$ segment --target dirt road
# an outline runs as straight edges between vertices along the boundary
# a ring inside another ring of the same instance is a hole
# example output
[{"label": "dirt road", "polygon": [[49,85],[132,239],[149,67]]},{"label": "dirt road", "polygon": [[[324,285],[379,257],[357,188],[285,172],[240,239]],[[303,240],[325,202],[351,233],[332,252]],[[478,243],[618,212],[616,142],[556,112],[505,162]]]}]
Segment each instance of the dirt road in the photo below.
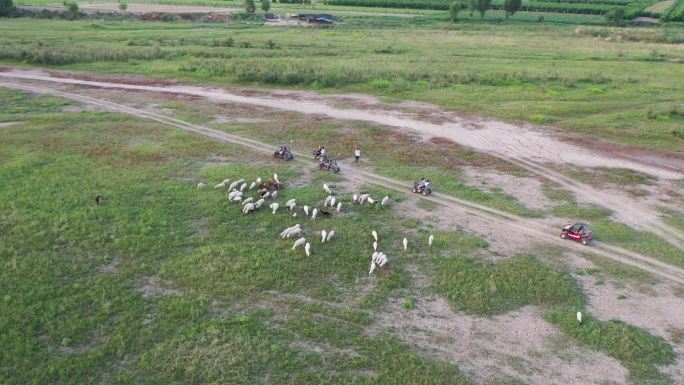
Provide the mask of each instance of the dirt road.
[{"label": "dirt road", "polygon": [[[502,230],[515,231],[545,242],[584,253],[588,252],[643,270],[652,274],[684,285],[684,270],[645,256],[617,247],[597,242],[591,249],[574,242],[564,241],[555,236],[558,230],[543,224],[471,202],[466,201],[442,194],[436,193],[432,196],[419,198],[438,204],[458,215],[471,215],[483,218]],[[163,124],[209,137],[216,140],[238,144],[262,153],[271,154],[274,145],[230,134],[149,111],[143,110],[97,98],[54,89],[54,82],[64,82],[80,85],[128,89],[139,89],[143,86],[145,91],[170,92],[166,89],[175,87],[161,87],[82,81],[24,74],[17,76],[10,72],[0,72],[0,86],[31,92],[58,96],[108,110],[154,120]],[[344,173],[347,178],[354,179],[358,182],[375,185],[402,193],[406,192],[410,182],[402,181],[362,170],[345,169]],[[297,161],[311,167],[316,166],[308,155],[294,153]],[[52,84],[31,84],[11,79],[24,79],[28,76],[33,80],[49,80]],[[259,101],[261,98],[232,95],[243,102],[249,102],[253,99]]]}]

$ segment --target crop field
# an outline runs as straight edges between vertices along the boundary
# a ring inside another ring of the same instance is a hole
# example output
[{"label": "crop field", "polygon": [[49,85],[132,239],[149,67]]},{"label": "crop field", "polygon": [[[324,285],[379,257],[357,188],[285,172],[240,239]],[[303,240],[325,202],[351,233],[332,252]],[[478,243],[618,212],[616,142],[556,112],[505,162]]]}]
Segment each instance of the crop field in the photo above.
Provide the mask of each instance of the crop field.
[{"label": "crop field", "polygon": [[[616,6],[639,13],[654,2],[620,0],[523,2],[523,10],[506,22],[501,10],[490,10],[483,20],[462,10],[458,23],[448,21],[448,2],[327,0],[324,5],[273,3],[276,12],[339,12],[331,26],[270,26],[251,18],[219,22],[84,18],[77,20],[0,18],[0,340],[0,385],[47,384],[396,384],[529,385],[566,384],[672,385],[684,383],[684,132],[684,28],[674,23],[655,28],[608,27],[602,14]],[[229,199],[230,189],[218,183],[244,179],[243,198],[260,199],[256,180],[279,179],[278,197],[249,213]],[[558,237],[564,225],[578,221],[590,224],[594,239],[588,246]],[[335,174],[320,171],[310,152],[322,144],[342,169]],[[239,7],[237,1],[168,0],[157,3]],[[411,182],[427,176],[435,192],[428,196],[411,193]],[[298,223],[307,247],[278,235]],[[295,160],[288,162],[272,157],[276,145],[292,148]],[[388,256],[386,265],[370,262],[375,248]],[[358,204],[353,195],[368,194],[373,200]],[[363,152],[358,163],[352,157],[357,146]],[[325,207],[332,195],[341,207]],[[293,198],[298,208],[284,207]]]}]

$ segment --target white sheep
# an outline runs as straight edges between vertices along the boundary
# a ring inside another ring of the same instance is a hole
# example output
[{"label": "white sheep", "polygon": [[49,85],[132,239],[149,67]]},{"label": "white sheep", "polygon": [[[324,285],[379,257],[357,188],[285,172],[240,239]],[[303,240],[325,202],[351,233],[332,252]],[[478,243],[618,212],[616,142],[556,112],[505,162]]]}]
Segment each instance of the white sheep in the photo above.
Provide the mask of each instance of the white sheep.
[{"label": "white sheep", "polygon": [[241,202],[242,198],[243,197],[239,195],[234,197],[230,200],[230,201],[234,203],[238,203]]},{"label": "white sheep", "polygon": [[311,220],[315,219],[318,213],[318,209],[316,208],[314,208],[312,212]]},{"label": "white sheep", "polygon": [[332,198],[332,196],[327,196],[324,202],[324,207],[327,207],[330,202]]},{"label": "white sheep", "polygon": [[297,213],[296,212],[292,214],[292,217],[296,218],[297,217]]},{"label": "white sheep", "polygon": [[389,204],[389,196],[386,196],[382,199],[381,204],[383,206],[385,206]]},{"label": "white sheep", "polygon": [[252,203],[247,203],[243,208],[243,213],[246,214],[251,212],[254,211],[255,207],[256,206]]},{"label": "white sheep", "polygon": [[271,193],[270,192],[266,192],[262,197],[262,198],[267,199],[271,196]]},{"label": "white sheep", "polygon": [[206,184],[201,182],[197,184],[197,189],[199,189],[197,190],[202,189],[206,187]]},{"label": "white sheep", "polygon": [[243,206],[248,203],[249,203],[253,202],[254,198],[253,197],[249,197],[245,199],[242,203]]},{"label": "white sheep", "polygon": [[306,242],[306,239],[302,237],[295,241],[294,246],[293,244],[292,250],[294,250],[298,247],[302,245]]},{"label": "white sheep", "polygon": [[216,185],[213,187],[216,189],[224,188],[225,186],[225,184],[224,183],[220,183]]},{"label": "white sheep", "polygon": [[285,206],[289,208],[291,212],[295,207],[296,209],[296,201],[295,199],[291,199],[286,202]]},{"label": "white sheep", "polygon": [[263,199],[259,199],[255,204],[255,208],[257,209],[261,208],[261,207],[265,202],[265,200]]},{"label": "white sheep", "polygon": [[274,173],[273,175],[273,179],[274,179],[276,183],[280,184],[277,173]]},{"label": "white sheep", "polygon": [[276,190],[271,193],[271,199],[277,199],[279,195],[279,192]]},{"label": "white sheep", "polygon": [[339,214],[340,210],[341,212],[342,202],[338,202],[337,207],[337,209],[336,209]]},{"label": "white sheep", "polygon": [[376,266],[374,262],[371,262],[370,266],[369,275],[371,275],[375,269]]},{"label": "white sheep", "polygon": [[358,194],[353,194],[352,199],[355,204],[357,202],[359,197]]},{"label": "white sheep", "polygon": [[369,274],[370,275],[372,274],[376,267],[382,267],[388,262],[388,258],[387,257],[384,253],[378,252],[374,252],[371,258],[371,264]]},{"label": "white sheep", "polygon": [[256,187],[256,183],[254,182],[252,182],[249,187],[248,189],[251,190],[255,188]]},{"label": "white sheep", "polygon": [[378,235],[376,231],[374,230],[372,230],[371,234],[375,241],[379,240],[378,239]]},{"label": "white sheep", "polygon": [[238,185],[244,183],[245,181],[245,179],[240,179],[236,181]]},{"label": "white sheep", "polygon": [[230,179],[228,178],[226,179],[225,179],[220,183],[223,184],[224,186],[230,182]]},{"label": "white sheep", "polygon": [[305,251],[307,257],[310,257],[311,253],[311,247],[310,243],[306,243],[305,248],[304,247]]},{"label": "white sheep", "polygon": [[367,203],[371,205],[375,203],[375,200],[373,198],[369,197],[367,199]]},{"label": "white sheep", "polygon": [[230,200],[231,200],[236,196],[241,196],[242,194],[238,191],[233,191],[228,194],[229,201]]},{"label": "white sheep", "polygon": [[434,235],[431,234],[429,237],[428,242],[429,246],[433,246],[432,245],[434,241]]},{"label": "white sheep", "polygon": [[581,311],[578,311],[576,315],[577,321],[579,325],[582,325],[582,315]]},{"label": "white sheep", "polygon": [[290,229],[298,228],[299,226],[299,224],[296,224],[296,225],[289,227],[283,230],[279,235],[283,238],[284,238],[288,231],[292,230]]},{"label": "white sheep", "polygon": [[285,239],[286,238],[292,238],[295,236],[299,236],[301,235],[301,231],[300,224],[295,225],[287,228],[280,233],[281,238]]},{"label": "white sheep", "polygon": [[240,191],[243,191],[248,187],[247,183],[243,183],[240,187]]},{"label": "white sheep", "polygon": [[255,181],[257,185],[259,185],[263,182],[262,181],[261,177],[257,177],[256,181]]},{"label": "white sheep", "polygon": [[403,238],[403,246],[405,251],[406,251],[408,246],[408,242],[407,238]]},{"label": "white sheep", "polygon": [[327,234],[326,230],[322,230],[321,232],[321,236],[322,242],[320,243],[324,243],[325,242],[327,238]]},{"label": "white sheep", "polygon": [[326,183],[323,183],[323,188],[326,193],[330,195],[334,194],[333,193],[332,191]]},{"label": "white sheep", "polygon": [[309,216],[309,209],[308,205],[304,205],[303,208],[304,213],[305,211],[306,216]]},{"label": "white sheep", "polygon": [[357,203],[361,205],[364,204],[369,197],[369,194],[363,194],[359,196],[358,199]]},{"label": "white sheep", "polygon": [[328,234],[326,240],[328,242],[332,239],[335,233],[334,229],[333,231],[332,229]]},{"label": "white sheep", "polygon": [[229,190],[233,190],[234,189],[240,184],[239,181],[236,181],[232,182],[229,186]]},{"label": "white sheep", "polygon": [[377,251],[378,244],[377,241],[374,241],[373,244],[373,250],[376,251]]},{"label": "white sheep", "polygon": [[279,204],[274,202],[275,203],[273,203],[269,206],[272,210],[272,214],[275,214],[279,207]]}]

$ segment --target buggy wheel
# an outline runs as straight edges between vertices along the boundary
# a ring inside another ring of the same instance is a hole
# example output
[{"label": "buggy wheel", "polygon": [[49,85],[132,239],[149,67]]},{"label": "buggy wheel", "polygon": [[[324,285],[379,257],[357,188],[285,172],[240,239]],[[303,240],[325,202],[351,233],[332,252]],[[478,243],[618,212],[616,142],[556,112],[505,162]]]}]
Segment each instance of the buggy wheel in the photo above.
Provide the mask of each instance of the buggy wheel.
[{"label": "buggy wheel", "polygon": [[423,196],[427,196],[428,195],[427,191],[424,190],[422,193]]},{"label": "buggy wheel", "polygon": [[562,239],[566,239],[567,236],[565,232],[563,232],[560,234],[560,238]]},{"label": "buggy wheel", "polygon": [[582,244],[586,246],[586,244],[587,246],[589,242],[588,241],[586,238],[582,238],[581,241]]},{"label": "buggy wheel", "polygon": [[416,188],[413,188],[413,193],[417,193],[417,192]]}]

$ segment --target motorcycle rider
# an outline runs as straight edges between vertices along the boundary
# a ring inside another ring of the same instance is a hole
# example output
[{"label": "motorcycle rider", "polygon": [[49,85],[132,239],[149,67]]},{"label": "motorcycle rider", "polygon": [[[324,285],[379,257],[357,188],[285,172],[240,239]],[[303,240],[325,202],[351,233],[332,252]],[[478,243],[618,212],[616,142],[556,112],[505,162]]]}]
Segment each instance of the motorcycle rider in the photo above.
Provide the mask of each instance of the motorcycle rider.
[{"label": "motorcycle rider", "polygon": [[425,191],[429,189],[430,189],[430,181],[429,179],[424,182],[423,191]]},{"label": "motorcycle rider", "polygon": [[418,183],[417,185],[417,189],[420,191],[424,186],[426,181],[425,177],[422,177]]}]

